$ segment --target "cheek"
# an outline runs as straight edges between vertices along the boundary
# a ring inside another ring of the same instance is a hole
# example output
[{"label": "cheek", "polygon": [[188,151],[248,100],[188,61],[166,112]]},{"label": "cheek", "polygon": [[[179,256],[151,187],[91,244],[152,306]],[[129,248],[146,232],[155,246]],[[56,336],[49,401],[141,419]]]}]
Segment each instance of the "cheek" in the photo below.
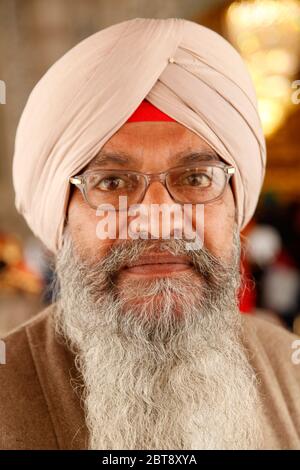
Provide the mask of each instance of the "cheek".
[{"label": "cheek", "polygon": [[214,255],[224,260],[229,259],[232,251],[234,227],[235,227],[235,208],[233,196],[231,190],[227,190],[221,199],[213,203],[204,206],[204,246]]},{"label": "cheek", "polygon": [[99,217],[96,215],[96,211],[88,206],[81,196],[82,195],[75,192],[70,201],[68,209],[68,225],[75,248],[79,256],[88,256],[89,259],[98,260],[104,256],[109,250],[114,240],[107,239],[103,240],[99,239],[96,234],[97,225],[99,221]]}]

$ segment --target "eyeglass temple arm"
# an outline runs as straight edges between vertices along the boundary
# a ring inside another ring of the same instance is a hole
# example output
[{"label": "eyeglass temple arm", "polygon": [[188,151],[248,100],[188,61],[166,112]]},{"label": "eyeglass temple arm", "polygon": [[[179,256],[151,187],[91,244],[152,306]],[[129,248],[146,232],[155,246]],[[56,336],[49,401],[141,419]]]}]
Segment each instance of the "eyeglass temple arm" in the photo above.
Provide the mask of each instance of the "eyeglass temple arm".
[{"label": "eyeglass temple arm", "polygon": [[77,186],[81,185],[82,183],[82,179],[79,177],[70,177],[69,180],[69,182]]}]

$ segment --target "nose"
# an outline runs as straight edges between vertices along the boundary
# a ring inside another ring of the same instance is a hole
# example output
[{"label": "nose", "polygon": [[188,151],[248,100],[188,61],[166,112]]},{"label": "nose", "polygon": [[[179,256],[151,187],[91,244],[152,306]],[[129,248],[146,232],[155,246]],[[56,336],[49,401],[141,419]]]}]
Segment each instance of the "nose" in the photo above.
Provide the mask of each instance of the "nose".
[{"label": "nose", "polygon": [[175,202],[174,201],[169,193],[167,189],[161,181],[157,180],[156,181],[152,181],[149,185],[143,199],[141,203],[144,204],[164,204],[162,203],[168,204],[172,204]]},{"label": "nose", "polygon": [[170,238],[181,236],[183,229],[182,207],[173,200],[167,189],[161,181],[157,180],[151,182],[141,203],[145,209],[146,216],[144,217],[142,223],[135,227],[139,230],[137,231],[147,234],[147,238],[158,239],[172,239]]}]

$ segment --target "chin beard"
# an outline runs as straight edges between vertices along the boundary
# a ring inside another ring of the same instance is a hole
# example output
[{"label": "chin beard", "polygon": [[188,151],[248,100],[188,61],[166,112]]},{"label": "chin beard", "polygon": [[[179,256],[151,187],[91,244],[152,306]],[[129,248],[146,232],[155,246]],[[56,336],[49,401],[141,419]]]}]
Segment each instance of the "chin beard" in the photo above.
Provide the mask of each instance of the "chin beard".
[{"label": "chin beard", "polygon": [[[237,304],[237,291],[239,284],[239,262],[240,248],[238,231],[236,231],[231,262],[225,264],[215,257],[205,248],[195,251],[187,250],[184,240],[154,241],[143,240],[127,241],[113,248],[106,257],[96,262],[86,262],[87,254],[75,248],[68,231],[65,231],[63,246],[56,259],[58,309],[55,318],[56,331],[62,336],[76,356],[75,362],[82,382],[81,397],[84,405],[90,449],[255,449],[261,447],[262,439],[258,415],[259,403],[256,378],[241,343],[241,319]],[[117,280],[119,269],[130,261],[138,259],[141,254],[158,248],[176,254],[188,256],[194,268],[189,272],[181,272],[175,277],[166,277],[137,282]]]}]

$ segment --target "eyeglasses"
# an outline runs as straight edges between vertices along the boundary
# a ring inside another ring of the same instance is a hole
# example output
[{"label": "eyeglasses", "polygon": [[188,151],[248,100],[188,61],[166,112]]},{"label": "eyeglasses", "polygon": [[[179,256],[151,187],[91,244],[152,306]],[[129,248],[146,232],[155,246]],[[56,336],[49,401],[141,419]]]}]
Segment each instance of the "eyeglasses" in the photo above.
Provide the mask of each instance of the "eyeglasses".
[{"label": "eyeglasses", "polygon": [[113,169],[104,169],[88,170],[82,174],[75,176],[69,178],[69,182],[79,188],[90,207],[95,209],[102,204],[111,204],[115,210],[119,210],[120,196],[126,196],[128,206],[141,203],[151,182],[158,181],[163,184],[174,201],[180,204],[190,203],[191,204],[203,204],[214,201],[222,196],[231,177],[235,172],[235,168],[218,161],[214,162],[209,161],[194,164],[187,167],[174,167],[165,172],[148,174],[143,173],[136,171]]}]

